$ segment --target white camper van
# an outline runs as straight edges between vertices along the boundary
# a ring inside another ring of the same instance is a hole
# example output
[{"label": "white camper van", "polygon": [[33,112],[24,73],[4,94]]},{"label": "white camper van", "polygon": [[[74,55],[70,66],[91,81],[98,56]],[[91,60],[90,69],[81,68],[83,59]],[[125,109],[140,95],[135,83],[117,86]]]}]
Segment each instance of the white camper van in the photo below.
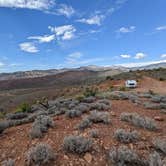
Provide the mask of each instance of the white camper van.
[{"label": "white camper van", "polygon": [[137,81],[135,80],[127,80],[125,83],[126,87],[129,88],[136,88],[137,86]]}]

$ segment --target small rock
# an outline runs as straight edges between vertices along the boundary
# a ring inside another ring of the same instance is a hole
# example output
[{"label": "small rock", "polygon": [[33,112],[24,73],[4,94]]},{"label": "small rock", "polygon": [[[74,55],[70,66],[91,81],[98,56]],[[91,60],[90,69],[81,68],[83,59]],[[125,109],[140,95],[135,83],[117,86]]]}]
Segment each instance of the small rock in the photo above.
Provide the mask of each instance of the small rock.
[{"label": "small rock", "polygon": [[64,159],[67,160],[70,158],[66,155],[64,155]]},{"label": "small rock", "polygon": [[164,119],[163,118],[159,116],[155,116],[154,119],[157,121],[164,121]]},{"label": "small rock", "polygon": [[133,150],[134,146],[133,148],[133,144],[130,143],[129,145],[132,150]]},{"label": "small rock", "polygon": [[85,160],[89,163],[91,163],[92,159],[92,155],[90,153],[86,153],[84,157]]},{"label": "small rock", "polygon": [[116,116],[115,112],[111,112],[112,117],[113,116]]}]

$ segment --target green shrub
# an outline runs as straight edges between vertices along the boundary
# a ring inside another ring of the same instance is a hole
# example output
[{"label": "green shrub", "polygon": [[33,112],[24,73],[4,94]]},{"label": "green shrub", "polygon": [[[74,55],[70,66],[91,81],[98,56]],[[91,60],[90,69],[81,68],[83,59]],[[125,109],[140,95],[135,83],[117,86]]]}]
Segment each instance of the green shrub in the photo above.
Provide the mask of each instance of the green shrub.
[{"label": "green shrub", "polygon": [[83,94],[85,97],[96,96],[97,92],[97,89],[95,88],[86,88]]},{"label": "green shrub", "polygon": [[112,85],[110,85],[109,90],[112,91],[114,90],[114,86]]},{"label": "green shrub", "polygon": [[108,76],[107,75],[106,80],[114,80],[114,78],[110,76]]},{"label": "green shrub", "polygon": [[27,103],[23,103],[19,106],[18,107],[16,110],[16,112],[31,112],[31,106]]},{"label": "green shrub", "polygon": [[3,119],[5,115],[5,113],[1,112],[0,113],[0,119]]},{"label": "green shrub", "polygon": [[165,79],[161,77],[160,76],[159,81],[164,81]]},{"label": "green shrub", "polygon": [[128,89],[128,88],[124,86],[120,86],[122,87],[119,87],[119,91],[127,91]]},{"label": "green shrub", "polygon": [[155,95],[156,94],[153,90],[149,89],[148,93],[152,95]]},{"label": "green shrub", "polygon": [[76,95],[76,101],[77,99],[80,103],[84,98],[84,95],[78,95],[77,97]]}]

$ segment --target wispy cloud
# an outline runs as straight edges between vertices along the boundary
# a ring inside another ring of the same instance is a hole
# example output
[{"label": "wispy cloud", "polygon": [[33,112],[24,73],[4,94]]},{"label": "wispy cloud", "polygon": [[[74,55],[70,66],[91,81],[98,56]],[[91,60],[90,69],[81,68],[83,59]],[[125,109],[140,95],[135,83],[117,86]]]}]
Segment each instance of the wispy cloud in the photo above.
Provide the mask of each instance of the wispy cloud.
[{"label": "wispy cloud", "polygon": [[87,18],[78,19],[77,22],[79,22],[91,25],[96,25],[100,26],[102,21],[103,21],[103,20],[105,16],[103,15],[94,15],[94,16]]},{"label": "wispy cloud", "polygon": [[80,61],[78,60],[84,55],[80,52],[74,52],[70,54],[66,57],[66,63],[71,64],[76,64]]},{"label": "wispy cloud", "polygon": [[16,8],[24,8],[38,10],[47,10],[51,8],[55,5],[55,1],[53,0],[0,0],[0,7]]},{"label": "wispy cloud", "polygon": [[68,6],[65,4],[60,4],[57,10],[56,10],[59,15],[63,15],[67,17],[70,17],[75,14],[75,10],[72,6]]},{"label": "wispy cloud", "polygon": [[114,12],[119,10],[128,0],[115,0],[112,4],[110,8],[109,5],[107,9],[99,10],[97,10],[92,14],[88,17],[84,17],[80,19],[75,20],[78,22],[80,22],[86,24],[92,25],[96,25],[101,26],[103,21],[109,16],[113,14]]},{"label": "wispy cloud", "polygon": [[55,0],[0,0],[0,7],[15,8],[29,9],[33,10],[37,10],[42,11],[49,14],[59,15],[63,15],[67,17],[69,17],[76,13],[73,7],[69,5],[63,4],[61,4],[55,3]]},{"label": "wispy cloud", "polygon": [[137,53],[134,58],[135,59],[142,59],[146,57],[147,55],[145,53],[139,52],[141,53]]},{"label": "wispy cloud", "polygon": [[155,30],[157,31],[161,31],[166,30],[166,25],[157,27],[156,28]]},{"label": "wispy cloud", "polygon": [[131,58],[131,55],[127,54],[121,54],[120,57],[123,58]]},{"label": "wispy cloud", "polygon": [[166,54],[162,54],[161,57],[162,58],[166,58]]},{"label": "wispy cloud", "polygon": [[64,26],[54,27],[50,26],[48,27],[51,31],[51,32],[55,33],[56,36],[58,40],[69,40],[75,37],[76,28],[72,25],[62,25]]},{"label": "wispy cloud", "polygon": [[25,52],[32,53],[36,53],[40,51],[38,49],[33,42],[25,42],[20,44],[19,45],[20,49]]},{"label": "wispy cloud", "polygon": [[19,67],[24,65],[21,63],[12,63],[7,66],[12,67]]},{"label": "wispy cloud", "polygon": [[129,63],[117,64],[117,66],[131,67],[139,67],[148,65],[162,63],[166,63],[166,60],[161,60],[159,61],[153,61],[143,62],[133,63]]},{"label": "wispy cloud", "polygon": [[131,26],[129,27],[122,27],[115,32],[120,33],[130,33],[135,31],[136,29],[136,27],[135,26]]},{"label": "wispy cloud", "polygon": [[103,61],[103,59],[101,58],[85,58],[85,56],[80,52],[74,52],[68,55],[67,56],[65,60],[64,66],[68,66],[71,67],[75,66],[88,65],[101,61]]},{"label": "wispy cloud", "polygon": [[48,43],[54,40],[55,39],[55,35],[53,35],[55,34],[51,35],[37,36],[31,36],[27,38],[29,39],[36,40],[40,43]]},{"label": "wispy cloud", "polygon": [[2,62],[0,62],[0,68],[5,66],[6,65]]},{"label": "wispy cloud", "polygon": [[69,58],[79,59],[80,58],[83,56],[81,52],[75,52],[73,53],[68,55]]}]

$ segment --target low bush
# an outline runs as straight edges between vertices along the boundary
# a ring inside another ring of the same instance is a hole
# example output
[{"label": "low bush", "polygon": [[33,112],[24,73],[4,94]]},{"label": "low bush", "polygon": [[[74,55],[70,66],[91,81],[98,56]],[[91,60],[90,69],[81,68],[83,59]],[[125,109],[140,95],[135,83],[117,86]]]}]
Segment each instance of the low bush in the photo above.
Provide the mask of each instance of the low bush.
[{"label": "low bush", "polygon": [[114,136],[119,142],[126,143],[130,143],[135,142],[139,139],[139,135],[137,131],[128,132],[123,129],[119,129],[115,131]]},{"label": "low bush", "polygon": [[71,135],[73,136],[68,136],[64,138],[63,145],[65,151],[73,153],[80,154],[85,153],[91,150],[92,148],[92,144],[93,144],[92,140],[85,138],[81,136],[75,136]]},{"label": "low bush", "polygon": [[135,151],[128,149],[129,148],[125,146],[121,146],[117,149],[113,148],[112,151],[111,149],[108,155],[108,161],[110,166],[114,165],[117,166],[147,166],[147,162],[139,157]]},{"label": "low bush", "polygon": [[42,137],[43,134],[42,133],[47,131],[49,127],[54,127],[54,123],[52,119],[53,118],[48,117],[50,116],[41,115],[37,117],[34,122],[31,129],[30,134],[31,138],[38,138]]},{"label": "low bush", "polygon": [[99,138],[99,131],[97,129],[93,129],[89,131],[89,133],[90,137],[95,138]]},{"label": "low bush", "polygon": [[110,100],[106,99],[101,99],[97,101],[99,102],[97,103],[104,103],[106,105],[110,106],[111,105]]},{"label": "low bush", "polygon": [[112,121],[110,121],[110,117],[108,113],[106,112],[104,112],[92,111],[88,117],[88,119],[94,123],[101,123],[108,124]]},{"label": "low bush", "polygon": [[110,106],[100,102],[95,102],[97,103],[93,103],[90,105],[90,109],[93,110],[109,110],[110,108]]},{"label": "low bush", "polygon": [[120,117],[122,121],[125,121],[130,123],[134,125],[135,126],[150,130],[152,131],[157,130],[157,126],[154,120],[150,118],[146,117],[142,117],[136,113],[122,113]]},{"label": "low bush", "polygon": [[149,163],[149,166],[164,166],[164,160],[163,162],[159,154],[160,153],[155,152],[149,155],[149,161],[148,159]]},{"label": "low bush", "polygon": [[77,127],[79,130],[83,130],[91,126],[92,124],[92,123],[88,118],[84,118],[77,126]]},{"label": "low bush", "polygon": [[55,159],[55,155],[52,149],[49,145],[42,143],[41,143],[37,145],[36,146],[31,148],[26,154],[26,162],[28,166],[32,166],[33,165],[38,166],[46,164],[48,165],[51,161]]},{"label": "low bush", "polygon": [[92,96],[88,96],[90,97],[85,97],[82,101],[86,103],[93,103],[96,99],[96,97]]},{"label": "low bush", "polygon": [[25,112],[17,112],[15,113],[10,113],[6,115],[6,118],[9,119],[13,120],[18,119],[22,119],[27,117],[29,115]]},{"label": "low bush", "polygon": [[145,102],[144,105],[145,108],[148,109],[160,109],[160,105],[155,103],[147,102]]},{"label": "low bush", "polygon": [[89,105],[85,103],[80,103],[79,105],[75,107],[75,110],[77,110],[83,113],[90,111],[89,110]]},{"label": "low bush", "polygon": [[5,121],[0,121],[0,134],[6,129],[9,127],[10,127],[10,125],[9,121],[3,120]]},{"label": "low bush", "polygon": [[155,149],[160,151],[166,155],[166,139],[158,139],[160,138],[153,140],[153,145]]},{"label": "low bush", "polygon": [[48,114],[56,116],[54,115],[61,115],[65,113],[66,112],[66,108],[61,107],[59,108],[56,106],[52,106],[54,107],[49,108],[47,111]]},{"label": "low bush", "polygon": [[70,118],[79,117],[82,115],[82,112],[78,110],[67,110],[65,114],[66,116]]},{"label": "low bush", "polygon": [[14,160],[13,159],[9,159],[4,161],[1,163],[1,166],[14,166],[15,164],[14,165]]}]

